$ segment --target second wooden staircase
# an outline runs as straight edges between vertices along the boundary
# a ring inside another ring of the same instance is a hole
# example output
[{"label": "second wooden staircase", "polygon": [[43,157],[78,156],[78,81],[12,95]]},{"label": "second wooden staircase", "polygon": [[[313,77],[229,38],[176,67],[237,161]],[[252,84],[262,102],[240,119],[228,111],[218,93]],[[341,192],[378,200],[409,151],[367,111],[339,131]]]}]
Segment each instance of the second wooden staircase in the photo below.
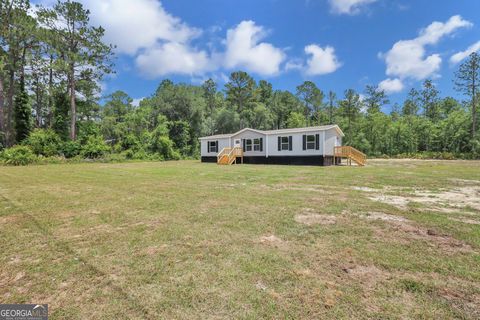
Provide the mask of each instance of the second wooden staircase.
[{"label": "second wooden staircase", "polygon": [[[334,158],[347,158],[347,164],[351,165],[353,160],[357,165],[361,166],[365,165],[367,161],[367,157],[365,154],[358,150],[350,146],[339,146],[334,148]],[[335,163],[335,159],[334,159],[334,163]]]}]

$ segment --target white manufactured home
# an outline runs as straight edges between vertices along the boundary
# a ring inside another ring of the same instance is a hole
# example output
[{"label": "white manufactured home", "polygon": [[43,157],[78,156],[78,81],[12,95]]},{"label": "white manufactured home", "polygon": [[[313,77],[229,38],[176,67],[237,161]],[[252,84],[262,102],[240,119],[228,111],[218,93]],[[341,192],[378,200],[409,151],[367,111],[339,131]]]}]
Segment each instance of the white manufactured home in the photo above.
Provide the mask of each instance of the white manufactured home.
[{"label": "white manufactured home", "polygon": [[334,152],[341,150],[343,134],[338,125],[327,125],[314,127],[274,130],[265,131],[246,128],[235,133],[216,135],[199,138],[201,145],[201,162],[216,162],[220,164],[230,164],[240,162],[254,164],[283,164],[316,165],[332,165],[338,163],[342,156]]}]

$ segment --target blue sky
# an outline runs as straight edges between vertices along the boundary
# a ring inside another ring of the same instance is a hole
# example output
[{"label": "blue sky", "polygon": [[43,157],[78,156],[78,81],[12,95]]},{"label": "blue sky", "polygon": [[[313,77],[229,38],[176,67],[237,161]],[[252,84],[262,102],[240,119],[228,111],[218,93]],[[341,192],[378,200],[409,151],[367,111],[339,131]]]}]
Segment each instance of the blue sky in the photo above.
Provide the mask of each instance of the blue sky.
[{"label": "blue sky", "polygon": [[93,24],[100,24],[107,29],[106,40],[117,45],[116,74],[104,81],[104,95],[119,89],[127,92],[132,98],[137,99],[151,95],[162,79],[169,78],[177,82],[198,84],[212,76],[222,87],[230,72],[244,69],[257,79],[267,79],[277,89],[295,90],[296,86],[306,80],[314,81],[324,92],[332,90],[342,97],[344,89],[353,88],[362,93],[366,84],[379,85],[389,93],[392,101],[401,101],[411,87],[418,87],[425,78],[433,79],[443,95],[459,96],[453,89],[452,75],[468,52],[480,50],[480,1],[474,0],[244,0],[161,0],[79,0],[91,10]]}]

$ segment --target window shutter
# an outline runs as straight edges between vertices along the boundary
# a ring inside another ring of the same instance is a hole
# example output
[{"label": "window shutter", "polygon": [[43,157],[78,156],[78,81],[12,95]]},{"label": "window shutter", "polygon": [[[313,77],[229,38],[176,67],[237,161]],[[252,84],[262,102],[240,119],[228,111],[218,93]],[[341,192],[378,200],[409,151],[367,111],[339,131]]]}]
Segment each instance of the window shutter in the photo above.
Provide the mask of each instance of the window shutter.
[{"label": "window shutter", "polygon": [[242,146],[244,153],[246,150],[246,144],[245,139],[242,139],[242,140],[243,148]]},{"label": "window shutter", "polygon": [[303,150],[306,150],[306,135],[303,135]]},{"label": "window shutter", "polygon": [[289,142],[289,151],[292,151],[292,136],[289,136],[288,140]]},{"label": "window shutter", "polygon": [[319,144],[320,140],[319,142],[320,138],[319,140],[320,135],[318,134],[317,133],[315,137],[316,143],[316,150],[317,150],[321,149],[319,148]]},{"label": "window shutter", "polygon": [[281,151],[281,138],[279,135],[278,140],[278,151]]},{"label": "window shutter", "polygon": [[263,152],[263,138],[260,138],[260,152]]},{"label": "window shutter", "polygon": [[218,141],[219,140],[215,141],[215,149],[216,151],[214,152],[218,153]]}]

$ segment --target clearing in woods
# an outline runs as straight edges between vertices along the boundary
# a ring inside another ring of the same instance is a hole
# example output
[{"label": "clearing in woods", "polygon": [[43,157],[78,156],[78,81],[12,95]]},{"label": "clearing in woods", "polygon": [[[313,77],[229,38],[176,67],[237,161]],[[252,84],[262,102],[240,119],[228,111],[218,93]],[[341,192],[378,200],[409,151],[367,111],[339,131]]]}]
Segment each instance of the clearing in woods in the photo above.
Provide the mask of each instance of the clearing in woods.
[{"label": "clearing in woods", "polygon": [[311,167],[244,165],[227,167],[190,161],[150,163],[48,165],[24,167],[0,167],[0,302],[5,303],[48,303],[51,318],[313,318],[480,318],[480,161],[369,161],[368,167]]}]

